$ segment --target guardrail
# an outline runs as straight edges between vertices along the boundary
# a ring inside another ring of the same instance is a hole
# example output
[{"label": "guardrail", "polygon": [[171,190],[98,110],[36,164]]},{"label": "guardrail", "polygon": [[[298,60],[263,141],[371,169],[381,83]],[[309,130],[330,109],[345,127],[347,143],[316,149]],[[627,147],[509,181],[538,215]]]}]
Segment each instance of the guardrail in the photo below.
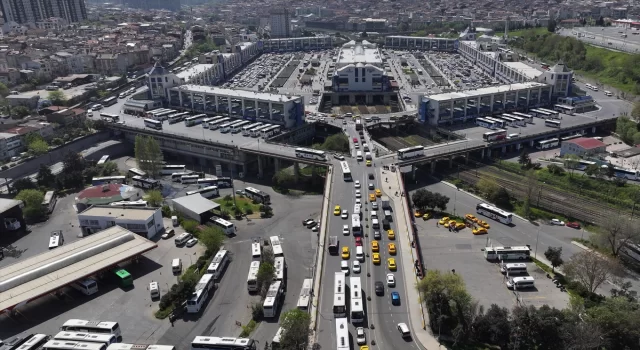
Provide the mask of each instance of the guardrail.
[{"label": "guardrail", "polygon": [[186,141],[194,142],[199,143],[206,142],[215,146],[223,148],[234,149],[239,149],[239,146],[235,145],[230,145],[204,138],[195,138],[191,136],[184,134],[175,132],[165,133],[153,130],[148,129],[143,127],[138,127],[120,123],[108,123],[107,128],[135,131],[158,136],[165,136],[163,137],[172,136],[176,136]]},{"label": "guardrail", "polygon": [[440,152],[437,152],[429,154],[425,154],[424,156],[404,161],[399,161],[397,165],[400,166],[412,165],[413,164],[430,160],[435,158],[457,154],[465,152],[469,152],[487,148],[487,145],[478,145],[470,146],[465,142],[463,146],[453,148],[449,148]]}]

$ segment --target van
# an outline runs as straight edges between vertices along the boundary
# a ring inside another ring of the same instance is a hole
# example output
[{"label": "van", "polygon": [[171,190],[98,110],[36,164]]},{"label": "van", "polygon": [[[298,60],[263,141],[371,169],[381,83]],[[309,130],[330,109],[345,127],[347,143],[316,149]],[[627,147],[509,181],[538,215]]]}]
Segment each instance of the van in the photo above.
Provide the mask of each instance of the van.
[{"label": "van", "polygon": [[387,230],[390,229],[390,223],[388,219],[383,219],[383,229]]},{"label": "van", "polygon": [[98,292],[98,287],[97,283],[94,279],[88,278],[83,280],[77,281],[71,284],[71,287],[88,296],[94,294]]},{"label": "van", "polygon": [[363,143],[362,146],[364,151],[367,152],[369,151],[369,148],[367,143]]},{"label": "van", "polygon": [[365,155],[366,160],[372,160],[372,156],[370,152],[366,152]]},{"label": "van", "polygon": [[392,218],[392,214],[390,210],[384,210],[384,214],[385,218],[391,220]]},{"label": "van", "polygon": [[608,91],[605,90],[604,93],[606,96],[612,96],[613,95],[612,92]]},{"label": "van", "polygon": [[527,272],[527,267],[525,263],[510,263],[506,264],[502,264],[501,268],[501,272],[510,276],[517,274],[526,274]]},{"label": "van", "polygon": [[153,299],[159,298],[160,296],[158,282],[151,282],[149,285],[150,297]]},{"label": "van", "polygon": [[513,139],[519,137],[519,134],[517,133],[511,133],[513,134],[509,134],[507,137],[507,139]]},{"label": "van", "polygon": [[404,323],[399,323],[397,327],[399,332],[400,332],[402,337],[404,338],[408,338],[412,336],[411,335],[408,326]]},{"label": "van", "polygon": [[172,260],[172,272],[175,273],[181,273],[182,269],[182,265],[180,257]]},{"label": "van", "polygon": [[172,223],[172,225],[175,227],[179,225],[178,221],[178,217],[177,216],[173,216],[171,217]]},{"label": "van", "polygon": [[357,161],[361,161],[363,160],[362,153],[361,151],[357,151],[356,156]]},{"label": "van", "polygon": [[361,262],[364,262],[364,251],[363,246],[357,246],[356,249],[356,259]]},{"label": "van", "polygon": [[507,288],[516,290],[528,288],[533,288],[534,286],[534,278],[530,276],[527,276],[523,277],[519,277],[509,278],[506,282],[505,281]]},{"label": "van", "polygon": [[379,227],[379,222],[377,218],[373,219],[372,220],[372,226],[374,229],[378,229]]},{"label": "van", "polygon": [[177,246],[184,245],[188,240],[192,238],[192,236],[190,233],[186,232],[175,238],[175,245]]}]

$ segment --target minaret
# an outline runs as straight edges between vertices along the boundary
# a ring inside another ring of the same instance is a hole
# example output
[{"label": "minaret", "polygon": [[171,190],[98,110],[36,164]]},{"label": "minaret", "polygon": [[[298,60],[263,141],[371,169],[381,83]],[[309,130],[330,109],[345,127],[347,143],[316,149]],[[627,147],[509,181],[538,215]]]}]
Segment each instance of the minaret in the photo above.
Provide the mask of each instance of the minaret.
[{"label": "minaret", "polygon": [[509,17],[507,17],[505,21],[504,37],[506,41],[508,37],[509,23]]}]

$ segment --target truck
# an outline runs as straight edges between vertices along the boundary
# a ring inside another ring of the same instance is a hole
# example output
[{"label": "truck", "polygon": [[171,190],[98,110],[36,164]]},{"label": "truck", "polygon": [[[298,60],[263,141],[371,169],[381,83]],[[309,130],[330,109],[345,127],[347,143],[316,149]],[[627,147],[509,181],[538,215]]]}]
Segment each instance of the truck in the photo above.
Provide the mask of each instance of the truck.
[{"label": "truck", "polygon": [[391,208],[390,201],[388,196],[381,196],[381,205],[383,209],[389,209]]}]

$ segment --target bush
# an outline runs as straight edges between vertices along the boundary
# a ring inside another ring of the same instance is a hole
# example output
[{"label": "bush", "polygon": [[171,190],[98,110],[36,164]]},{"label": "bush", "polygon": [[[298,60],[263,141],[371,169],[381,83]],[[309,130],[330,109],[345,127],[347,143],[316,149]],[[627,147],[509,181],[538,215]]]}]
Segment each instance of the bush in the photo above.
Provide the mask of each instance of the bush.
[{"label": "bush", "polygon": [[172,213],[171,208],[167,205],[163,205],[161,211],[162,209],[162,216],[166,218],[170,218]]},{"label": "bush", "polygon": [[197,221],[191,220],[185,220],[182,224],[183,227],[185,231],[191,233],[191,234],[195,234],[197,230],[197,226],[199,226],[199,224]]},{"label": "bush", "polygon": [[263,311],[263,304],[261,303],[256,302],[251,305],[252,313],[252,319],[256,321],[260,321],[263,317],[264,316]]},{"label": "bush", "polygon": [[245,210],[245,213],[248,215],[250,215],[254,213],[252,208],[251,207],[247,207]]}]

